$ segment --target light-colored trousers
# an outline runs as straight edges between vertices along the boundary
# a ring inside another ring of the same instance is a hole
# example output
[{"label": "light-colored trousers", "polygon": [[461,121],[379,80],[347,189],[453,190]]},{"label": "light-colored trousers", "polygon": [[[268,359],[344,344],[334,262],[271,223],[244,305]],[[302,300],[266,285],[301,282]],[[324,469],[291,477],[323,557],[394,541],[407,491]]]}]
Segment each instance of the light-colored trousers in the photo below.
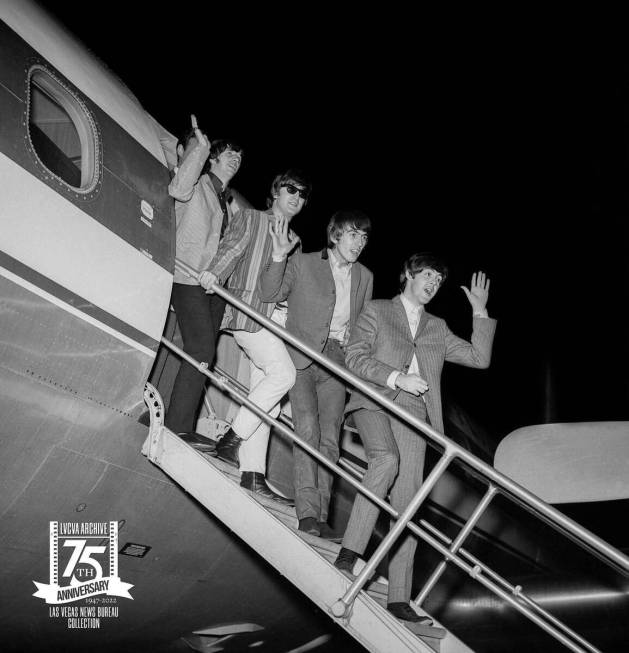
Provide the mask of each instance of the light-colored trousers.
[{"label": "light-colored trousers", "polygon": [[[280,400],[295,383],[296,373],[294,365],[282,340],[266,329],[255,332],[239,330],[233,332],[234,338],[249,359],[251,368],[249,399],[273,417],[278,417],[280,410]],[[270,430],[270,426],[246,407],[241,406],[232,423],[232,430],[244,440],[239,449],[240,470],[266,474],[266,459]]]}]

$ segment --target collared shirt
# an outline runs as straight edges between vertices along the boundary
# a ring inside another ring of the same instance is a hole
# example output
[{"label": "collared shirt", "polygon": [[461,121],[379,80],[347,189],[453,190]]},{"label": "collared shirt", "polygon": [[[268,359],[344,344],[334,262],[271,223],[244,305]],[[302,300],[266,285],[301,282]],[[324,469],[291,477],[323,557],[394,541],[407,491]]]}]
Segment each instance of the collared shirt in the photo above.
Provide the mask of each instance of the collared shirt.
[{"label": "collared shirt", "polygon": [[352,263],[341,265],[334,250],[328,249],[328,258],[334,280],[336,291],[336,300],[330,324],[329,338],[343,343],[345,339],[350,319],[351,276]]}]

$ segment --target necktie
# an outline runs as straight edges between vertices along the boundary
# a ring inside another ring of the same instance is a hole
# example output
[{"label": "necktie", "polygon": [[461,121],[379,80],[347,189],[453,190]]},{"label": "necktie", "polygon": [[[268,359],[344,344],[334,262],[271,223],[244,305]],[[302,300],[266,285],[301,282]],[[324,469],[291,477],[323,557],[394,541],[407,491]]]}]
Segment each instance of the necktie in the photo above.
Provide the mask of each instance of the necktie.
[{"label": "necktie", "polygon": [[228,216],[226,198],[227,200],[227,194],[225,190],[218,193],[218,197],[221,208],[223,215],[220,233],[221,240],[223,236],[228,224]]}]

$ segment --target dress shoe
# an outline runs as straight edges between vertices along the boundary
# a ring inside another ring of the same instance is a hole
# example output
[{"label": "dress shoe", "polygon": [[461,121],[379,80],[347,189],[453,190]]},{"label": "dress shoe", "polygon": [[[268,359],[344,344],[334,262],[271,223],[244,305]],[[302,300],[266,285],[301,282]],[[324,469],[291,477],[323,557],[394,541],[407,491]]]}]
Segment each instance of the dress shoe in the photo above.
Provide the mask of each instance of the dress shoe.
[{"label": "dress shoe", "polygon": [[243,471],[241,474],[240,486],[244,488],[252,492],[252,493],[274,501],[283,505],[294,506],[294,500],[279,495],[271,490],[267,485],[264,474],[257,472],[253,472]]},{"label": "dress shoe", "polygon": [[431,626],[433,624],[433,620],[428,617],[423,617],[417,614],[407,603],[401,602],[395,602],[387,604],[387,610],[397,618],[406,621],[417,623],[421,625]]},{"label": "dress shoe", "polygon": [[320,534],[318,523],[315,518],[311,517],[307,517],[299,520],[299,530],[315,536],[319,536]]},{"label": "dress shoe", "polygon": [[216,444],[216,448],[217,456],[222,460],[237,467],[239,466],[239,459],[238,452],[243,440],[235,434],[235,432],[230,428]]},{"label": "dress shoe", "polygon": [[177,434],[179,438],[197,450],[201,452],[214,457],[217,455],[215,442],[194,432],[185,432]]},{"label": "dress shoe", "polygon": [[349,572],[351,575],[353,572],[354,565],[358,557],[357,553],[349,549],[342,547],[340,550],[336,560],[335,560],[334,565],[338,570]]},{"label": "dress shoe", "polygon": [[318,522],[319,536],[324,539],[334,542],[339,543],[342,541],[342,536],[335,534],[331,527],[325,522]]}]

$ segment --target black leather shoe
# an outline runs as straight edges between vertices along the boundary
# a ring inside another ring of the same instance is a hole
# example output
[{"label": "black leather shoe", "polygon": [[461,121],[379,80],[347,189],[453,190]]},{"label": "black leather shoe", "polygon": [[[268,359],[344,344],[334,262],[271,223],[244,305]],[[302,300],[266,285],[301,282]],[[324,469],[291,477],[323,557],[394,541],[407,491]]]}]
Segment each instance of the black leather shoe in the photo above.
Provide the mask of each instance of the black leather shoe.
[{"label": "black leather shoe", "polygon": [[336,560],[335,559],[334,566],[339,570],[348,572],[352,575],[354,565],[358,557],[357,553],[349,549],[342,547],[340,550]]},{"label": "black leather shoe", "polygon": [[326,522],[318,522],[319,534],[320,538],[326,539],[333,542],[340,543],[342,540],[342,536],[337,535]]},{"label": "black leather shoe", "polygon": [[218,457],[222,460],[237,467],[239,466],[239,459],[238,452],[243,440],[235,434],[231,427],[216,444],[216,452]]},{"label": "black leather shoe", "polygon": [[423,617],[417,614],[407,603],[399,602],[394,602],[387,605],[387,610],[393,614],[397,618],[406,621],[417,623],[421,625],[431,626],[433,624],[433,620],[427,617]]},{"label": "black leather shoe", "polygon": [[320,534],[318,523],[315,518],[311,517],[307,517],[299,520],[299,530],[315,536],[319,536]]},{"label": "black leather shoe", "polygon": [[294,500],[278,495],[269,488],[266,482],[264,474],[257,472],[249,472],[245,471],[241,473],[241,478],[240,485],[254,494],[258,495],[284,505],[290,506],[294,506]]},{"label": "black leather shoe", "polygon": [[201,452],[214,457],[217,455],[216,450],[216,445],[214,441],[208,438],[202,436],[194,432],[184,432],[182,433],[177,433],[178,437],[191,446]]}]

